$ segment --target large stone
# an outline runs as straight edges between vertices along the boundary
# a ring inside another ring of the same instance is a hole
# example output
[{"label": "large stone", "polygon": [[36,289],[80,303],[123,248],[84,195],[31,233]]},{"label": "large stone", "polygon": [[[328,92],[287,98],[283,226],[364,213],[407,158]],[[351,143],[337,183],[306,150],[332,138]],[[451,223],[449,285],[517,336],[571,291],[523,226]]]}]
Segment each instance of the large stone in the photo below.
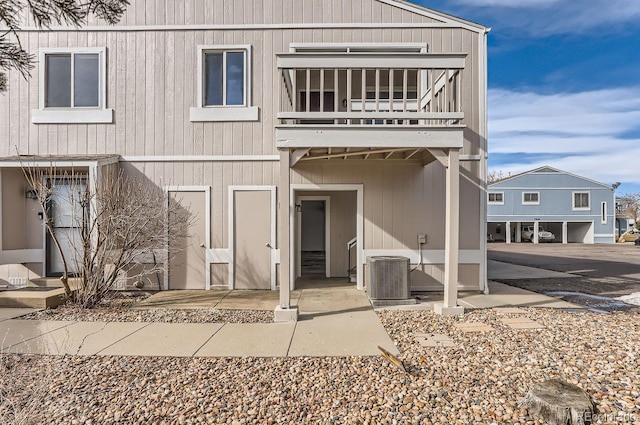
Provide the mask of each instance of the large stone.
[{"label": "large stone", "polygon": [[529,410],[529,413],[537,415],[541,417],[552,425],[565,425],[569,424],[580,425],[590,424],[594,412],[595,406],[589,395],[579,387],[556,379],[552,379],[534,385],[519,405]]}]

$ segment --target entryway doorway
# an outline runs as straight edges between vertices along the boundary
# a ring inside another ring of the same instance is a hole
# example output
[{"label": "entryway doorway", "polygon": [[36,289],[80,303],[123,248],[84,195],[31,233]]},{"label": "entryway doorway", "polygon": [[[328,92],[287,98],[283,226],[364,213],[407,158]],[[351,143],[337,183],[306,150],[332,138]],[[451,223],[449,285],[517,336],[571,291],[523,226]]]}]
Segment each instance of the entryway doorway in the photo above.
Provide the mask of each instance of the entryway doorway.
[{"label": "entryway doorway", "polygon": [[324,281],[328,278],[348,278],[353,275],[352,283],[357,283],[358,274],[362,272],[359,267],[361,256],[362,226],[361,204],[362,200],[358,185],[338,185],[316,186],[312,189],[305,185],[295,186],[292,207],[296,207],[292,225],[294,230],[292,257],[293,265],[292,279],[319,279]]},{"label": "entryway doorway", "polygon": [[52,190],[48,206],[52,225],[52,230],[61,246],[59,250],[48,231],[46,235],[46,250],[47,254],[46,269],[47,276],[62,276],[64,272],[63,255],[67,265],[67,272],[73,276],[79,272],[78,262],[82,253],[82,233],[83,216],[86,212],[82,206],[82,198],[87,188],[85,177],[66,177],[64,178],[49,178],[47,184]]},{"label": "entryway doorway", "polygon": [[299,233],[300,237],[300,276],[318,276],[330,277],[330,232],[330,197],[326,196],[322,197],[300,197],[297,207],[300,211],[300,216],[299,223],[300,229]]}]

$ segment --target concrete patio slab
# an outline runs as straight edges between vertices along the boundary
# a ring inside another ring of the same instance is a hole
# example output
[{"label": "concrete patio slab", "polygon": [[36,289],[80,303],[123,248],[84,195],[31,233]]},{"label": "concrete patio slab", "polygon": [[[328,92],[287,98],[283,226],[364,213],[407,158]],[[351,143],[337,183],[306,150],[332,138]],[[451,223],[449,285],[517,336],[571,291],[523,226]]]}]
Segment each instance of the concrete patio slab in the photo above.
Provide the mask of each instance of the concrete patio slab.
[{"label": "concrete patio slab", "polygon": [[223,325],[222,323],[203,324],[191,323],[151,323],[141,329],[99,352],[98,355],[141,356],[164,356],[189,357],[194,355]]},{"label": "concrete patio slab", "polygon": [[[215,307],[218,309],[239,310],[254,310],[273,311],[275,307],[279,304],[279,291],[252,290],[240,290],[233,291],[223,298],[220,301]],[[296,306],[300,297],[301,291],[291,291],[291,304]]]},{"label": "concrete patio slab", "polygon": [[65,292],[64,288],[52,288],[51,290],[43,291],[12,290],[0,291],[0,307],[21,308],[34,308],[38,309],[55,307],[62,304],[64,301],[64,296]]},{"label": "concrete patio slab", "polygon": [[145,323],[124,322],[120,323],[110,322],[77,322],[71,325],[51,331],[23,343],[12,346],[7,351],[13,353],[43,354],[56,355],[93,355],[144,327],[149,325]]},{"label": "concrete patio slab", "polygon": [[263,323],[239,324],[227,323],[218,332],[195,353],[195,357],[286,357],[289,345],[295,329],[295,323]]},{"label": "concrete patio slab", "polygon": [[154,309],[158,308],[171,309],[190,309],[213,308],[226,296],[232,291],[226,290],[213,290],[209,291],[199,290],[171,290],[167,291],[161,291],[154,294],[145,300],[138,304],[135,308],[144,309]]},{"label": "concrete patio slab", "polygon": [[459,305],[469,308],[490,308],[516,306],[523,307],[567,308],[574,309],[583,307],[566,302],[559,299],[503,284],[498,282],[490,281],[489,284],[490,290],[490,294],[465,294],[460,296]]},{"label": "concrete patio slab", "polygon": [[299,299],[298,306],[301,314],[309,313],[336,312],[343,312],[355,310],[371,310],[372,306],[365,292],[356,290],[353,286],[334,286],[329,289],[321,288],[314,288],[304,289]]},{"label": "concrete patio slab", "polygon": [[35,308],[0,308],[0,322],[6,320],[17,318],[34,312],[41,309]]},{"label": "concrete patio slab", "polygon": [[0,322],[0,351],[6,350],[15,345],[19,344],[55,330],[69,326],[75,323],[74,321],[50,321],[28,320],[13,319]]},{"label": "concrete patio slab", "polygon": [[573,274],[548,270],[540,268],[530,267],[492,260],[488,260],[487,267],[487,277],[489,280],[504,279],[521,279],[525,277],[529,279],[546,278],[574,278],[579,276]]},{"label": "concrete patio slab", "polygon": [[301,314],[295,330],[289,351],[289,356],[293,357],[302,356],[378,356],[380,352],[377,347],[380,346],[396,356],[399,352],[371,308],[369,310],[334,313]]}]

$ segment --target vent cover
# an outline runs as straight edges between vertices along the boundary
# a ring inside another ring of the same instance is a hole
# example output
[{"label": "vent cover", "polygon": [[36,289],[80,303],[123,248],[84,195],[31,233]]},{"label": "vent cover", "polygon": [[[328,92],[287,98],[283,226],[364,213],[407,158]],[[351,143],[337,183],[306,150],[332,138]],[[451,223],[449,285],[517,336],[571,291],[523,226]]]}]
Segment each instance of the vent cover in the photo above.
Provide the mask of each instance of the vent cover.
[{"label": "vent cover", "polygon": [[369,296],[372,300],[404,300],[410,298],[410,289],[411,287],[409,279],[410,260],[406,257],[392,256],[376,256],[367,258],[369,273],[367,289]]},{"label": "vent cover", "polygon": [[9,285],[10,285],[15,288],[22,288],[27,287],[28,283],[28,279],[25,277],[8,277]]}]

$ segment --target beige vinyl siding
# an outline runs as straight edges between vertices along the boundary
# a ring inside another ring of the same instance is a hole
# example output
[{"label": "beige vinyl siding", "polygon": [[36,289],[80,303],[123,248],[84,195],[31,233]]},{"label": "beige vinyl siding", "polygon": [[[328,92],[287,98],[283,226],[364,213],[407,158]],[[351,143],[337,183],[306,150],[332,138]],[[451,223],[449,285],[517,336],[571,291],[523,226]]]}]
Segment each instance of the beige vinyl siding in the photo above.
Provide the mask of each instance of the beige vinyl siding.
[{"label": "beige vinyl siding", "polygon": [[[0,97],[0,113],[8,113],[9,121],[0,127],[0,138],[10,142],[0,145],[0,154],[6,156],[15,154],[16,147],[20,154],[119,154],[124,156],[241,155],[276,155],[273,127],[276,123],[281,86],[279,74],[275,68],[275,53],[288,51],[291,42],[422,42],[428,44],[432,52],[464,52],[468,54],[462,80],[464,121],[467,125],[463,154],[479,154],[479,112],[477,107],[479,86],[472,83],[478,76],[477,34],[462,29],[387,29],[281,30],[182,31],[106,33],[100,32],[53,32],[44,37],[37,33],[25,33],[29,46],[52,47],[107,47],[107,108],[114,108],[114,122],[110,124],[31,124],[31,109],[38,109],[38,72],[34,71],[30,84],[11,72],[9,95]],[[197,78],[197,43],[210,44],[252,45],[252,104],[260,108],[260,120],[256,122],[189,122],[189,108],[196,106]]]},{"label": "beige vinyl siding", "polygon": [[[445,192],[444,167],[435,161],[423,168],[420,163],[403,161],[389,160],[385,161],[349,161],[304,163],[292,171],[292,184],[364,184],[364,249],[380,249],[395,250],[406,249],[417,250],[417,234],[428,234],[427,244],[422,247],[427,250],[444,249],[444,217],[445,211],[444,198]],[[464,214],[473,218],[479,207],[479,190],[470,182],[462,177],[461,184],[462,212],[460,226],[460,249],[468,250],[479,249],[478,224],[475,220],[464,220]]]},{"label": "beige vinyl siding", "polygon": [[[467,53],[462,80],[462,106],[466,125],[462,155],[481,155],[484,141],[481,134],[482,100],[480,33],[461,28],[383,28],[331,27],[331,23],[371,23],[430,24],[438,21],[373,0],[237,0],[135,0],[128,9],[120,26],[161,25],[230,25],[224,29],[165,29],[126,31],[82,29],[78,31],[23,32],[22,40],[32,53],[47,47],[106,47],[107,82],[107,107],[115,110],[112,124],[31,124],[31,110],[38,108],[39,69],[34,69],[31,81],[25,81],[14,71],[9,72],[9,91],[0,99],[0,143],[0,157],[21,154],[118,154],[125,157],[122,167],[128,172],[160,185],[211,185],[211,249],[228,248],[228,186],[233,185],[279,185],[279,163],[274,161],[228,162],[183,162],[180,156],[219,155],[278,155],[274,138],[277,113],[280,109],[281,76],[276,67],[276,53],[288,52],[291,43],[425,43],[431,53]],[[423,168],[420,162],[388,161],[322,161],[298,164],[292,171],[292,184],[316,184],[339,183],[364,185],[364,249],[417,249],[417,234],[428,234],[428,242],[423,249],[444,250],[444,168],[436,161]],[[258,122],[189,122],[189,109],[197,105],[197,45],[252,45],[251,104],[260,108]],[[461,163],[461,185],[460,250],[479,250],[483,232],[480,218],[483,161]],[[212,265],[212,286],[229,284],[227,264]],[[320,24],[313,28],[268,28],[236,29],[232,25],[282,24]],[[477,282],[479,274],[467,265],[461,265],[461,279]],[[129,157],[170,156],[163,162],[129,162]],[[434,277],[442,281],[439,265],[432,265]],[[345,268],[332,258],[332,271]]]},{"label": "beige vinyl siding", "polygon": [[39,249],[43,247],[43,233],[42,222],[37,215],[40,210],[39,205],[36,200],[26,198],[25,193],[29,187],[21,169],[3,169],[2,174],[2,250]]},{"label": "beige vinyl siding", "polygon": [[277,162],[187,162],[183,163],[175,162],[165,163],[125,163],[121,164],[126,174],[148,179],[160,186],[211,186],[211,249],[228,248],[228,193],[230,185],[272,186],[277,184],[276,180]]},{"label": "beige vinyl siding", "polygon": [[[376,1],[366,0],[267,0],[259,2],[252,0],[188,0],[176,2],[175,0],[135,0],[128,9],[119,25],[185,25],[202,24],[225,25],[253,24],[306,23],[334,23],[339,22],[360,23],[364,22],[407,23],[429,23],[438,21]],[[96,19],[91,19],[90,24],[100,24]]]}]

